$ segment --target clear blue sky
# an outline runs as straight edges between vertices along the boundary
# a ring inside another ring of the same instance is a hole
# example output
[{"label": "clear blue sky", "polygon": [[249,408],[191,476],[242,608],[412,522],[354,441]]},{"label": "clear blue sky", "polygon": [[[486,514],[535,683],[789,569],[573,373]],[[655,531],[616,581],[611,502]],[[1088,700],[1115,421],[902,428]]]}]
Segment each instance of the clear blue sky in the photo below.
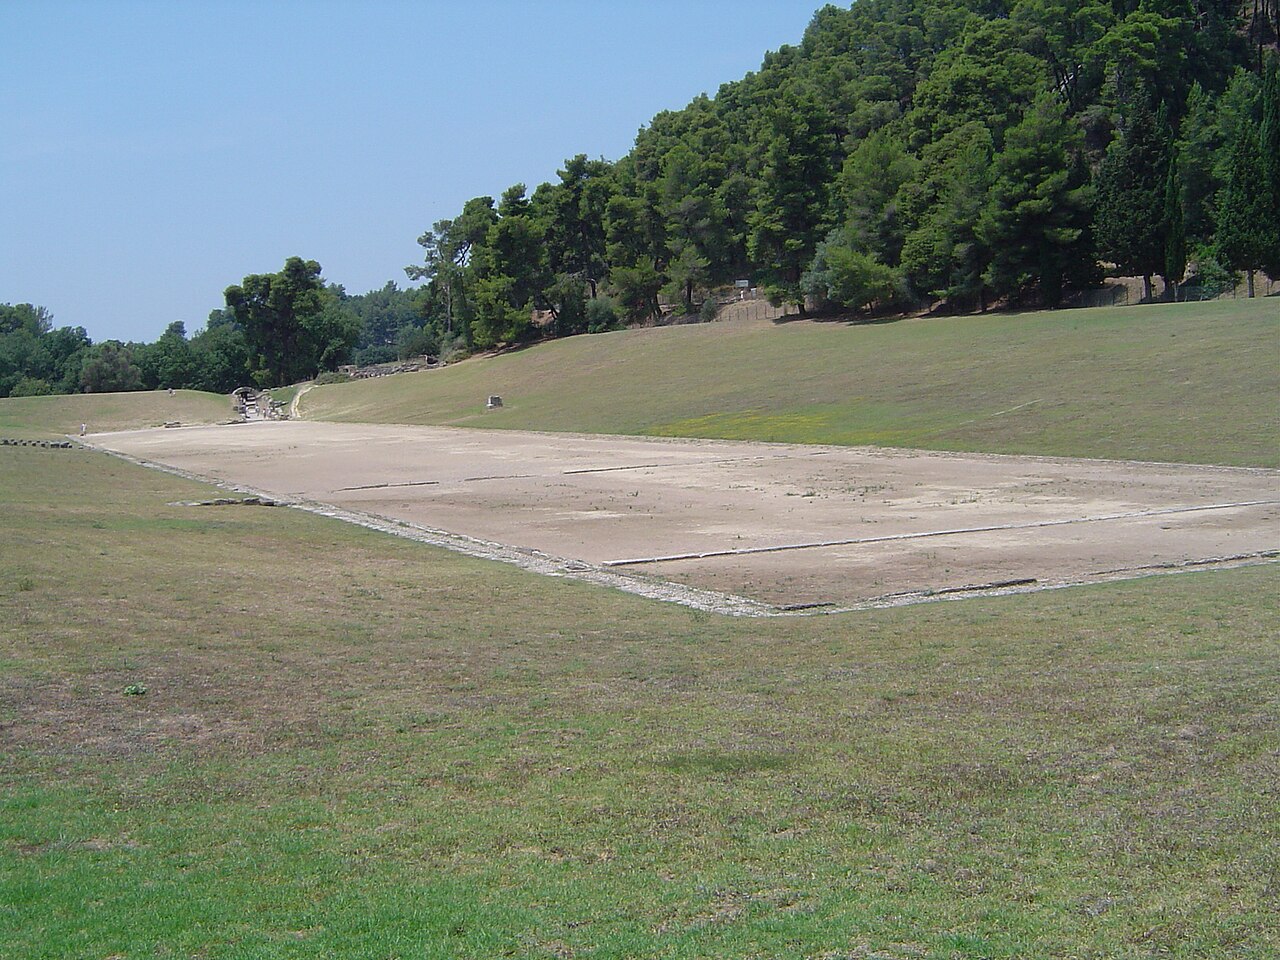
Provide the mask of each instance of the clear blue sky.
[{"label": "clear blue sky", "polygon": [[176,319],[192,334],[222,302],[222,289],[249,273],[276,271],[291,254],[320,261],[326,278],[357,294],[405,278],[402,267],[421,258],[416,238],[436,220],[455,215],[467,198],[552,179],[565,158],[578,153],[615,160],[630,149],[637,130],[653,116],[758,68],[765,51],[798,41],[821,0],[544,0],[458,0],[454,2],[185,2],[0,0],[0,302],[31,302],[51,309],[57,325],[83,325],[93,339],[154,340]]}]

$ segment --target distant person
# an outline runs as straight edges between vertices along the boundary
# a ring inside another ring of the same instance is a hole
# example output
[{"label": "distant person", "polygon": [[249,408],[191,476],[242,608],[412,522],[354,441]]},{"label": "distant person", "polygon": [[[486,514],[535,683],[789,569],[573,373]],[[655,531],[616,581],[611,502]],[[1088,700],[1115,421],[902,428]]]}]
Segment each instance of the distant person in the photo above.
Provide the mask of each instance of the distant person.
[{"label": "distant person", "polygon": [[168,393],[169,397],[173,397],[175,395],[175,391],[174,388],[170,387],[169,389],[168,387]]},{"label": "distant person", "polygon": [[82,437],[86,436],[87,424],[83,423],[80,426],[80,436]]}]

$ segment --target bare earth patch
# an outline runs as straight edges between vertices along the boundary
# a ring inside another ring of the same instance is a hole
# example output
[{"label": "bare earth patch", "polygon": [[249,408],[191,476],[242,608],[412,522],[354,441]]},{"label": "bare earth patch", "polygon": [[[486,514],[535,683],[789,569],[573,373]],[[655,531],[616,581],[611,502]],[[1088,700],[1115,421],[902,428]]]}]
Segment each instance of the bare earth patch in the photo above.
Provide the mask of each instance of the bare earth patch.
[{"label": "bare earth patch", "polygon": [[757,615],[792,609],[847,609],[984,593],[1028,590],[1190,569],[1274,560],[1280,553],[1280,470],[701,440],[676,440],[293,421],[95,435],[93,446],[399,534],[557,575],[577,577],[707,609]]}]

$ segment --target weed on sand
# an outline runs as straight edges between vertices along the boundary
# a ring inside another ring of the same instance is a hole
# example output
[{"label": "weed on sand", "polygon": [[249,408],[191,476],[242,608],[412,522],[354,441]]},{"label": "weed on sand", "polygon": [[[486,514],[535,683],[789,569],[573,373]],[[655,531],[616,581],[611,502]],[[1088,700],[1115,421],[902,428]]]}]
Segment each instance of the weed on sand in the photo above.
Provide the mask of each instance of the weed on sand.
[{"label": "weed on sand", "polygon": [[444,553],[283,508],[172,506],[208,489],[86,451],[0,448],[0,943],[7,958],[188,956],[231,957],[1272,957],[1280,946],[1274,907],[1280,870],[1280,649],[1275,566],[830,617],[753,621],[723,619]]},{"label": "weed on sand", "polygon": [[[928,319],[879,324],[731,322],[580,336],[433,371],[317,388],[303,398],[303,415],[317,419],[860,445],[1280,467],[1280,305],[1273,299]],[[501,410],[484,410],[489,393],[503,396]]]}]

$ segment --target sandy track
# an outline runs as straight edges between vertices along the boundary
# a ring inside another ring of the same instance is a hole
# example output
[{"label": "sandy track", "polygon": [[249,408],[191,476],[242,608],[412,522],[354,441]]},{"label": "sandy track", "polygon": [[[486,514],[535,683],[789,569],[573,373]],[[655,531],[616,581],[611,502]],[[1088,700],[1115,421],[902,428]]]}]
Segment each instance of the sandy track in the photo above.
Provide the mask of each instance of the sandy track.
[{"label": "sandy track", "polygon": [[[102,448],[275,496],[330,508],[347,519],[366,518],[447,546],[519,563],[536,557],[545,570],[660,596],[662,583],[686,585],[670,598],[713,609],[758,613],[784,606],[844,608],[986,592],[1021,590],[1271,559],[1280,551],[1280,471],[1273,470],[694,440],[671,440],[291,421],[98,435],[90,440]],[[714,603],[714,593],[748,598]]]}]

